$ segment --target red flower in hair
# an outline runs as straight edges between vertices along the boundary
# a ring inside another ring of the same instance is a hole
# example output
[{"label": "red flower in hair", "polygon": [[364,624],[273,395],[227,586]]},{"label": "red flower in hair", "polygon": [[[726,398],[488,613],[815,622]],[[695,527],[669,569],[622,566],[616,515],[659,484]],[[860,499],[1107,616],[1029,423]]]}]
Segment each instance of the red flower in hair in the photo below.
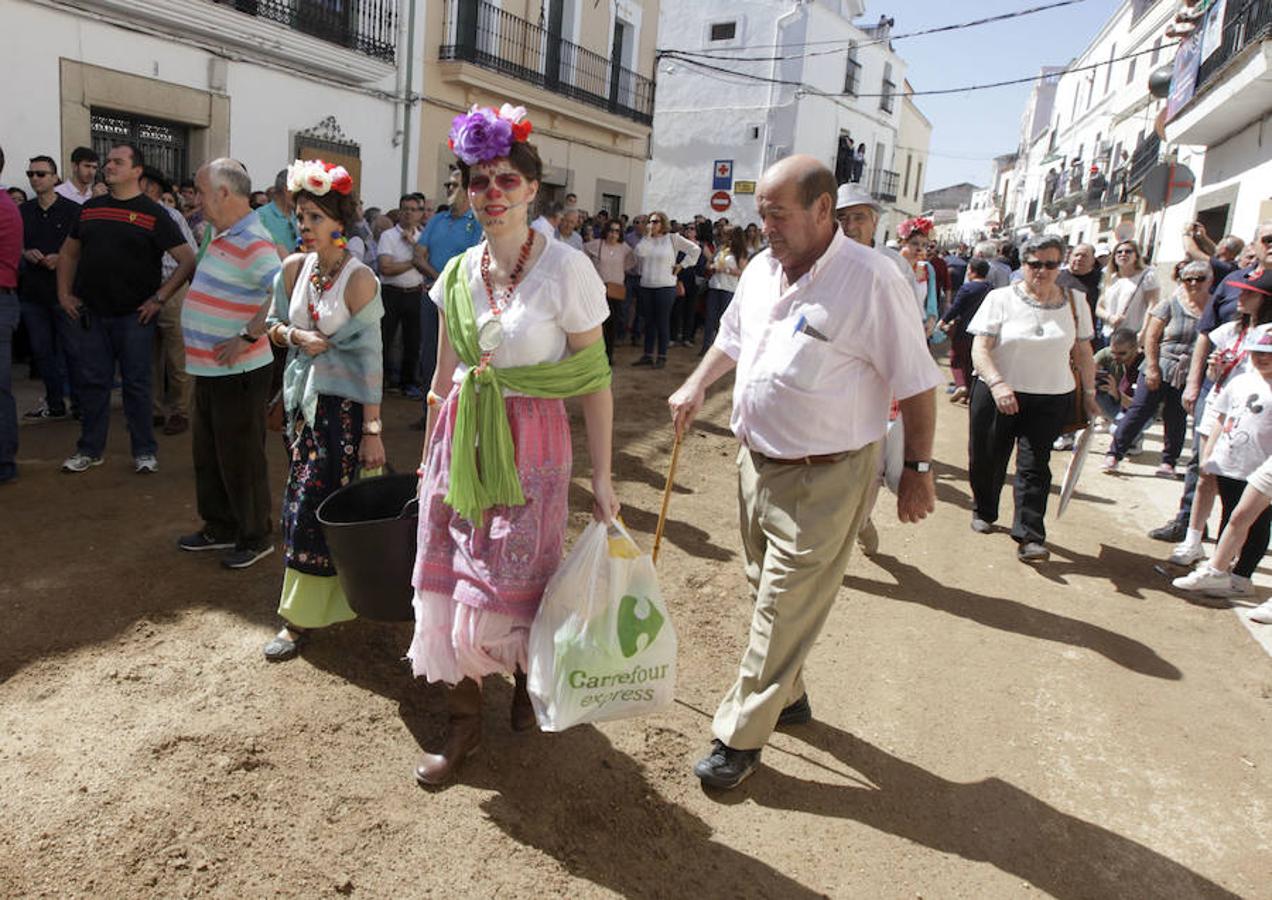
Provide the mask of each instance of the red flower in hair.
[{"label": "red flower in hair", "polygon": [[525,142],[532,131],[532,122],[528,119],[525,119],[512,125],[512,131],[514,138],[518,142]]},{"label": "red flower in hair", "polygon": [[339,171],[334,173],[332,181],[332,189],[341,194],[346,195],[350,193],[353,187],[353,180],[350,174],[342,168],[335,166],[331,166],[332,170],[339,168]]}]

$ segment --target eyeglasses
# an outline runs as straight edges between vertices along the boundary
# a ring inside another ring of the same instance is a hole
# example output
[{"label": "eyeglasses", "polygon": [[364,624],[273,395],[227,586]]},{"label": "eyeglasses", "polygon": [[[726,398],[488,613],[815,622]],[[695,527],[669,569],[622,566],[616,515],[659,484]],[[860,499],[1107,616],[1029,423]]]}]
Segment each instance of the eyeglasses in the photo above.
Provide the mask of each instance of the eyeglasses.
[{"label": "eyeglasses", "polygon": [[26,174],[28,178],[45,177],[54,175],[53,171],[27,170]]},{"label": "eyeglasses", "polygon": [[1115,256],[1130,255],[1137,255],[1137,253],[1134,249],[1130,248],[1120,248],[1115,251]]},{"label": "eyeglasses", "polygon": [[1027,260],[1023,263],[1031,269],[1036,271],[1044,268],[1049,271],[1055,270],[1059,268],[1061,264],[1059,261],[1050,260],[1046,261],[1033,259]]},{"label": "eyeglasses", "polygon": [[[520,188],[523,183],[523,178],[520,174],[513,172],[500,172],[495,175],[493,179],[494,184],[502,191],[511,191]],[[489,190],[492,180],[490,176],[483,174],[472,174],[469,180],[469,191],[476,193],[482,193]]]},{"label": "eyeglasses", "polygon": [[1186,284],[1203,284],[1207,279],[1205,276],[1186,276],[1181,279],[1182,282]]}]

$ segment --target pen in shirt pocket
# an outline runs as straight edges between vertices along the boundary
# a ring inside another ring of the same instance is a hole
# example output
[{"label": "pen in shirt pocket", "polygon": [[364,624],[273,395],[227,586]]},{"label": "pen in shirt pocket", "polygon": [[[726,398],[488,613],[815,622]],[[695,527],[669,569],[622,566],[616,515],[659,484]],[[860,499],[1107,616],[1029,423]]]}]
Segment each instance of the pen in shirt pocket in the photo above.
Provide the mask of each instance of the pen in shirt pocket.
[{"label": "pen in shirt pocket", "polygon": [[814,327],[808,323],[806,316],[801,315],[797,321],[794,329],[794,333],[803,333],[810,337],[823,342],[829,342],[829,338]]}]

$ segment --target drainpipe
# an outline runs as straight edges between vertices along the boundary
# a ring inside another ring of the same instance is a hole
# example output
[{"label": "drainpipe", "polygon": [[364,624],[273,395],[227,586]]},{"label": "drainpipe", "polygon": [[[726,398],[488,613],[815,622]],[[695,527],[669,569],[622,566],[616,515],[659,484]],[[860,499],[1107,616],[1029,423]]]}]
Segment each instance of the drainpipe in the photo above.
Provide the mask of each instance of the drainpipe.
[{"label": "drainpipe", "polygon": [[403,125],[401,130],[402,148],[401,184],[399,194],[407,194],[410,181],[410,161],[412,141],[412,112],[413,100],[414,40],[416,29],[416,0],[403,0],[409,11],[406,17],[407,25],[405,87],[400,93],[403,117]]},{"label": "drainpipe", "polygon": [[[769,163],[769,157],[774,145],[773,138],[777,91],[784,86],[771,83],[768,103],[767,124],[767,131],[765,143],[766,149],[763,164],[764,169]],[[800,12],[804,0],[794,0],[791,9],[776,18],[774,30],[774,57],[780,56],[778,50],[780,46],[780,37],[787,23]],[[779,75],[780,60],[774,58],[771,69],[771,77],[775,83]]]}]

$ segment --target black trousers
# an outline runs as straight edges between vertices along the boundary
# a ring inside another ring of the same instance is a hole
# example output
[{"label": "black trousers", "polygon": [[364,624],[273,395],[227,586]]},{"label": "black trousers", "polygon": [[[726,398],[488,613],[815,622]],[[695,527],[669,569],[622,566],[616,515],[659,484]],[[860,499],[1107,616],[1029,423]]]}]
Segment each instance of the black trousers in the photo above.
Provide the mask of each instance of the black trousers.
[{"label": "black trousers", "polygon": [[402,355],[398,383],[402,388],[417,384],[421,335],[421,288],[402,289],[389,285],[382,285],[381,291],[385,310],[381,323],[383,345],[386,364],[385,386],[391,382],[388,376],[388,356],[399,327],[402,331]]},{"label": "black trousers", "polygon": [[[1235,565],[1232,570],[1234,574],[1248,578],[1252,576],[1267,550],[1272,532],[1272,506],[1265,506],[1262,513],[1251,526],[1246,540]],[[1247,485],[1247,481],[1234,479],[1218,475],[1216,479],[1222,509],[1220,527],[1220,536],[1227,526],[1230,516],[1236,508]],[[1217,564],[1224,565],[1227,561],[1219,560]]]},{"label": "black trousers", "polygon": [[614,348],[617,340],[618,330],[622,315],[624,300],[609,298],[607,300],[610,312],[608,317],[603,324],[603,336],[608,360],[612,365]]},{"label": "black trousers", "polygon": [[266,433],[266,407],[270,397],[272,366],[265,366],[247,373],[214,377],[195,376],[192,416],[192,446],[196,485],[197,508],[209,535],[220,541],[234,540],[237,549],[259,549],[266,545],[271,528],[268,466],[265,447]]},{"label": "black trousers", "polygon": [[1064,425],[1074,402],[1073,393],[1054,395],[1017,393],[1018,414],[1004,415],[998,411],[990,391],[982,380],[976,379],[972,390],[969,415],[969,474],[976,517],[993,524],[998,518],[1000,497],[1012,451],[1016,449],[1016,471],[1014,485],[1015,514],[1011,534],[1016,542],[1045,541],[1046,533],[1044,520],[1051,482],[1049,462],[1052,446]]}]

